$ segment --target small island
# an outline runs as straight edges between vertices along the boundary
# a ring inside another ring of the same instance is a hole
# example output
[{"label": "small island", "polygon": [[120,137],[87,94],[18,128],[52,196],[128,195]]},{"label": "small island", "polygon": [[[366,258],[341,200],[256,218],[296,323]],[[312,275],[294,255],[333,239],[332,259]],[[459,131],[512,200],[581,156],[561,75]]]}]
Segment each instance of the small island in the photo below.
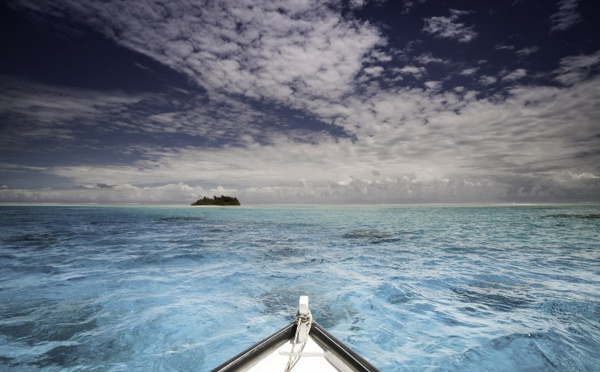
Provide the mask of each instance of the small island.
[{"label": "small island", "polygon": [[222,195],[220,198],[215,196],[211,199],[205,196],[204,198],[200,199],[190,205],[195,206],[239,206],[241,205],[238,199],[235,197],[226,196]]}]

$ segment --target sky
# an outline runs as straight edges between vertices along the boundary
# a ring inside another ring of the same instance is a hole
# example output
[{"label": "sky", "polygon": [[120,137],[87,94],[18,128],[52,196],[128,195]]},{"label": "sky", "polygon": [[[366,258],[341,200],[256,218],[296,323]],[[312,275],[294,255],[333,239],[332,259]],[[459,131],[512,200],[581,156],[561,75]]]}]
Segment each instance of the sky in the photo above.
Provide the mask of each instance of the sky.
[{"label": "sky", "polygon": [[1,0],[0,5],[0,202],[68,203],[190,203],[203,196],[232,195],[245,204],[276,203],[338,204],[386,203],[600,202],[600,4],[595,0],[434,1],[430,0],[272,0],[180,1]]}]

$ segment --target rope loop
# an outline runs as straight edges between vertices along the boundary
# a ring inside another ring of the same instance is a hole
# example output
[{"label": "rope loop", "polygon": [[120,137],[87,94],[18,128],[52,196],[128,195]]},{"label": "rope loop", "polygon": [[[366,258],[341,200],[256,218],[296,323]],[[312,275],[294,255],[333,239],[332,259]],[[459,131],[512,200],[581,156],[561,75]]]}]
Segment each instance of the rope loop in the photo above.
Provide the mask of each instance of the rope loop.
[{"label": "rope loop", "polygon": [[[309,311],[305,316],[297,312],[297,323],[296,330],[289,359],[284,372],[290,372],[299,360],[302,352],[307,343],[310,330],[313,321],[311,312]],[[304,338],[299,350],[296,353],[295,348],[299,338],[301,326],[302,324],[306,324],[306,333],[304,336]]]}]

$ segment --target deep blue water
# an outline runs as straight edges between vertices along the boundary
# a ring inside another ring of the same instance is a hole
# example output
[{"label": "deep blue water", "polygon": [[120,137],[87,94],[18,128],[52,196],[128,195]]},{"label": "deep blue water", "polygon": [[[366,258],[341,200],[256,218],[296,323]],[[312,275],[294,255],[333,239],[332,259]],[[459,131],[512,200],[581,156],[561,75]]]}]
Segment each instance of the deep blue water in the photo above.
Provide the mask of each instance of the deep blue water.
[{"label": "deep blue water", "polygon": [[600,205],[576,206],[457,206],[261,207],[204,208],[200,207],[1,206],[0,214],[0,370],[97,371],[207,371],[293,320],[299,295],[309,294],[314,317],[319,323],[383,371],[599,371],[600,361]]}]

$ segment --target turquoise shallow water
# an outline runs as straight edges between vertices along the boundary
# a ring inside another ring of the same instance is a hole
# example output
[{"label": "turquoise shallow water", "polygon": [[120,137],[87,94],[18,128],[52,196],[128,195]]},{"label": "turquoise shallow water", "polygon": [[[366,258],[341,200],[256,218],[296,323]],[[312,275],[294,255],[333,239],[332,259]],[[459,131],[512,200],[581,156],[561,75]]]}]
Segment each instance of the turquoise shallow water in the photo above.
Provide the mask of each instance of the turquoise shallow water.
[{"label": "turquoise shallow water", "polygon": [[54,206],[1,206],[0,215],[0,370],[95,371],[207,371],[293,320],[299,295],[309,294],[315,320],[383,371],[598,371],[600,355],[600,205],[577,206],[472,206],[246,207],[241,208]]}]

